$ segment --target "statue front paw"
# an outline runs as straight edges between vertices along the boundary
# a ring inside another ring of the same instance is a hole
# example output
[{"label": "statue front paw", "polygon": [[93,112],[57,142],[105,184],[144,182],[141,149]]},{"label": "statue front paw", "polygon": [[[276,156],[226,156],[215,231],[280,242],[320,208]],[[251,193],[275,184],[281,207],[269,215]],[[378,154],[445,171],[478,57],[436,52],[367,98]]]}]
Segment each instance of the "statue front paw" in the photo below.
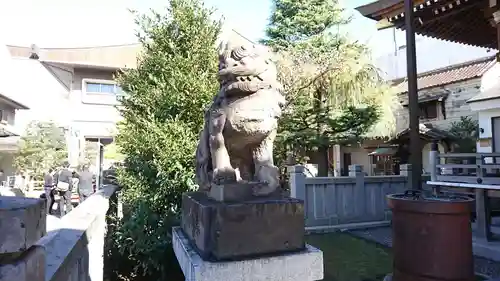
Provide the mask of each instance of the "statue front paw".
[{"label": "statue front paw", "polygon": [[240,174],[239,169],[235,169],[231,167],[224,167],[222,168],[214,169],[213,174],[213,182],[218,185],[226,183],[234,183],[242,180]]},{"label": "statue front paw", "polygon": [[266,183],[263,185],[255,186],[253,189],[253,194],[256,196],[265,196],[270,194],[276,191],[280,184],[279,175],[279,169],[274,166],[261,166],[257,172],[257,179],[262,183]]}]

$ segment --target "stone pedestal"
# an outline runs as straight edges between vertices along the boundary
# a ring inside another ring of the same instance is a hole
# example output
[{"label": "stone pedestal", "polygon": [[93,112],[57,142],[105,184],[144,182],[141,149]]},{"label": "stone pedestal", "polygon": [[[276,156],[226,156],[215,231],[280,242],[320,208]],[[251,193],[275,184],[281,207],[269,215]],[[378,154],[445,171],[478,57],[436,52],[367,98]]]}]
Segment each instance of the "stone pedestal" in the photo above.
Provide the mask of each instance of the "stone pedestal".
[{"label": "stone pedestal", "polygon": [[193,247],[203,259],[212,261],[231,260],[238,260],[268,255],[273,255],[285,252],[302,251],[305,247],[304,237],[305,233],[304,226],[304,208],[302,200],[284,197],[258,198],[241,202],[221,202],[210,198],[202,191],[183,194],[182,209],[182,221],[181,225],[187,238],[193,243]]},{"label": "stone pedestal", "polygon": [[277,281],[309,281],[322,280],[324,275],[323,262],[323,256],[321,251],[307,244],[305,249],[299,252],[289,253],[253,259],[248,259],[239,261],[213,262],[203,260],[194,248],[181,228],[177,227],[173,229],[173,247],[179,263],[187,281],[266,281],[270,280]]},{"label": "stone pedestal", "polygon": [[36,246],[35,243],[46,234],[46,212],[45,201],[39,199],[12,197],[0,197],[0,281],[32,281],[45,279],[45,253],[43,248]]}]

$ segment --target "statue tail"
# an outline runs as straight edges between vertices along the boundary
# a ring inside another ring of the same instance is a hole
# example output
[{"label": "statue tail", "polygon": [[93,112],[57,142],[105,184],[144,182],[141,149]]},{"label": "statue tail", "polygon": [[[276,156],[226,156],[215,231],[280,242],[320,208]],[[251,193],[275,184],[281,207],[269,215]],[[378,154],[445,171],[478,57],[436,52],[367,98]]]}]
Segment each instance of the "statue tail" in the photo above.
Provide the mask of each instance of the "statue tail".
[{"label": "statue tail", "polygon": [[204,191],[210,190],[212,179],[212,162],[209,143],[209,134],[207,125],[207,121],[200,135],[199,141],[196,152],[196,179],[199,186],[199,190]]}]

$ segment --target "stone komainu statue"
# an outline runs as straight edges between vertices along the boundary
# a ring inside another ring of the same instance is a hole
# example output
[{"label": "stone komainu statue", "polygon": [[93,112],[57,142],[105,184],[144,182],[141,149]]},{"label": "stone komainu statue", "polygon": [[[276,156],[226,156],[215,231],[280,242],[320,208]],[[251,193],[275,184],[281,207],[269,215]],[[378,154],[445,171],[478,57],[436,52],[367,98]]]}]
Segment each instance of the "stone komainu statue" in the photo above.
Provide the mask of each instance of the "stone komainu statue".
[{"label": "stone komainu statue", "polygon": [[274,192],[279,185],[279,171],[273,162],[273,143],[276,136],[278,118],[281,114],[281,108],[284,104],[285,100],[281,93],[281,86],[277,80],[277,68],[271,60],[271,53],[262,46],[240,46],[233,48],[228,44],[222,44],[220,49],[219,62],[219,73],[220,89],[206,113],[204,127],[201,133],[196,155],[197,168],[196,172],[198,184],[201,191],[208,191],[213,183],[217,184],[232,183],[241,181],[266,183],[253,191],[254,195],[261,196]]}]

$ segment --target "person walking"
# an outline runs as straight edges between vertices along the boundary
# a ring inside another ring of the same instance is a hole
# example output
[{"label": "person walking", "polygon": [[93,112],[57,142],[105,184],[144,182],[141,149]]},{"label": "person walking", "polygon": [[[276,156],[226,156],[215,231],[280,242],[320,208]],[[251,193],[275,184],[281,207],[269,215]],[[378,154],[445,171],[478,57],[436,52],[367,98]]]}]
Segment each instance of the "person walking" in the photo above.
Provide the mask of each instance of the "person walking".
[{"label": "person walking", "polygon": [[65,161],[61,170],[59,170],[55,177],[56,186],[56,190],[58,191],[60,197],[59,202],[59,206],[60,216],[63,217],[67,213],[69,213],[72,209],[71,198],[73,186],[73,180],[72,182],[73,175],[69,168],[70,166],[69,162]]},{"label": "person walking", "polygon": [[54,183],[53,170],[51,167],[46,174],[44,176],[44,185],[45,197],[47,201],[47,214],[52,214],[53,206],[55,202],[54,193],[53,191],[54,187]]},{"label": "person walking", "polygon": [[80,203],[84,202],[93,192],[93,180],[94,176],[92,172],[89,171],[89,167],[87,165],[83,165],[82,169],[83,170],[75,174],[75,177],[79,179],[78,186],[78,191],[79,195]]}]

